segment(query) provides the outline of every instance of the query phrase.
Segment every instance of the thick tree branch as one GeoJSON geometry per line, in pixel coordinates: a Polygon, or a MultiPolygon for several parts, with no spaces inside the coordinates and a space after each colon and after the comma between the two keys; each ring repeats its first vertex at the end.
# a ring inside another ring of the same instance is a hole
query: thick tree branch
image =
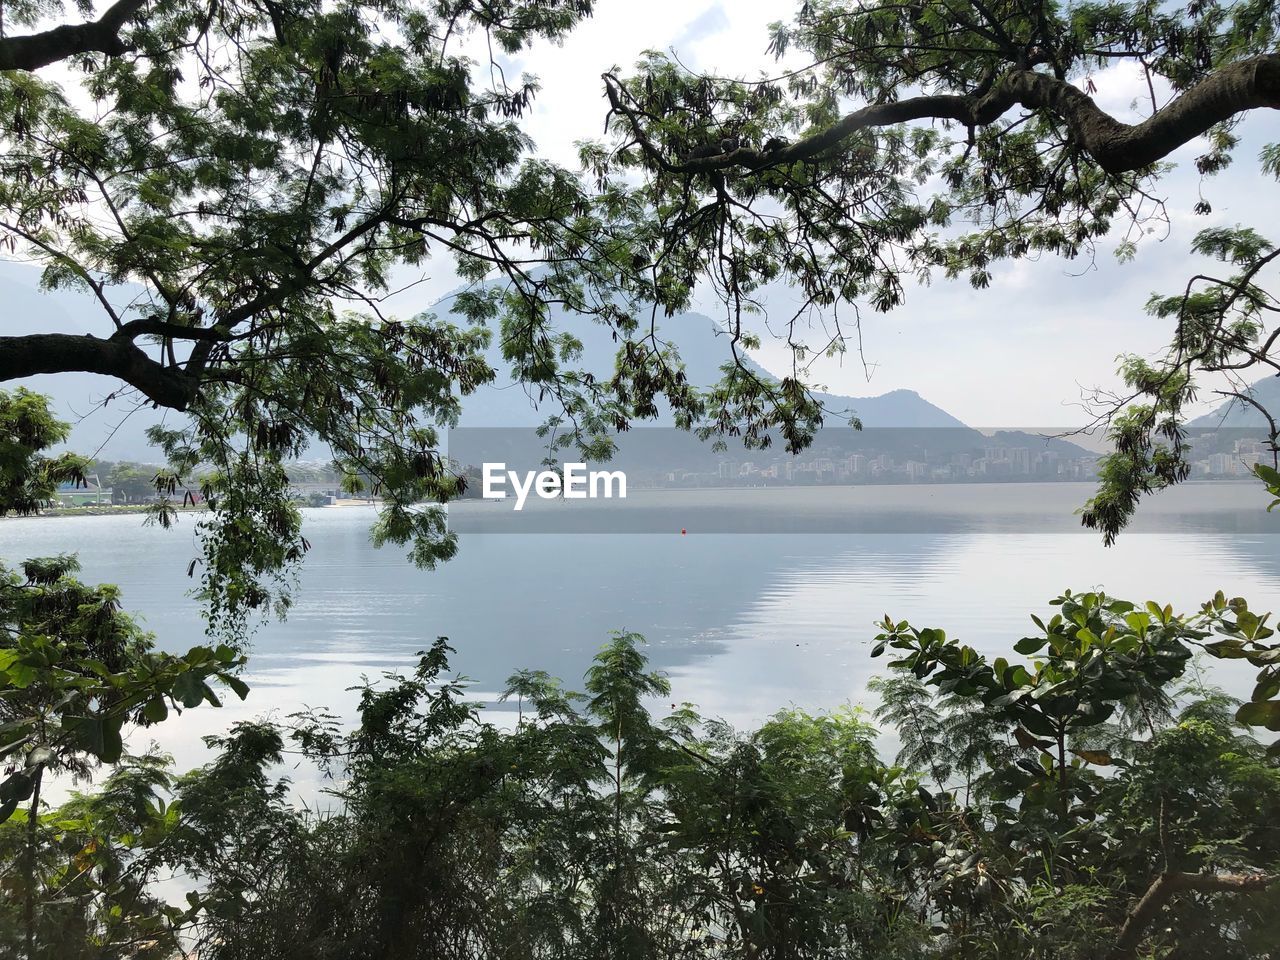
{"type": "Polygon", "coordinates": [[[756,169],[810,159],[830,151],[861,130],[927,119],[949,120],[972,127],[989,125],[1015,106],[1045,110],[1060,118],[1070,130],[1074,142],[1110,174],[1138,170],[1167,156],[1172,151],[1240,113],[1256,108],[1280,108],[1280,54],[1267,54],[1222,67],[1141,123],[1129,125],[1104,112],[1089,95],[1069,82],[1034,70],[1010,70],[984,95],[930,95],[868,106],[847,115],[828,128],[768,152],[745,145],[726,153],[680,161],[664,156],[646,135],[615,76],[604,75],[612,109],[629,118],[635,135],[645,153],[670,172],[701,173],[737,167],[756,169]]]}
{"type": "Polygon", "coordinates": [[[232,338],[230,334],[220,329],[210,327],[188,326],[167,322],[155,317],[143,317],[131,320],[123,324],[112,339],[133,339],[139,336],[149,335],[201,342],[230,342],[232,338]]]}
{"type": "Polygon", "coordinates": [[[128,51],[128,46],[120,39],[120,32],[125,23],[145,5],[146,0],[119,0],[96,21],[74,25],[63,25],[50,30],[25,36],[0,38],[0,70],[18,70],[33,71],[78,54],[91,53],[103,53],[109,56],[118,56],[128,51]]]}
{"type": "Polygon", "coordinates": [[[1110,955],[1110,960],[1129,960],[1134,957],[1147,928],[1167,902],[1177,893],[1189,890],[1208,892],[1250,892],[1264,889],[1277,881],[1278,877],[1268,874],[1237,874],[1189,873],[1170,871],[1162,874],[1156,878],[1143,896],[1129,913],[1110,955]]]}
{"type": "Polygon", "coordinates": [[[107,339],[56,333],[46,333],[21,336],[0,337],[0,382],[33,375],[72,372],[86,372],[115,377],[135,387],[158,405],[184,411],[196,397],[200,380],[180,369],[167,367],[149,357],[129,338],[115,337],[107,339]]]}
{"type": "MultiPolygon", "coordinates": [[[[394,202],[389,202],[323,248],[301,267],[297,276],[265,290],[249,302],[227,312],[212,324],[187,326],[151,316],[136,318],[123,323],[113,314],[119,329],[109,338],[52,333],[0,338],[0,382],[41,374],[88,372],[115,377],[133,386],[158,405],[185,411],[196,397],[214,349],[239,338],[231,331],[244,321],[279,304],[290,295],[315,283],[315,273],[325,262],[385,222],[394,202]],[[166,338],[172,358],[172,340],[189,341],[194,345],[184,365],[168,364],[152,359],[133,342],[142,335],[166,338]]],[[[235,379],[224,371],[218,379],[235,379]]]]}

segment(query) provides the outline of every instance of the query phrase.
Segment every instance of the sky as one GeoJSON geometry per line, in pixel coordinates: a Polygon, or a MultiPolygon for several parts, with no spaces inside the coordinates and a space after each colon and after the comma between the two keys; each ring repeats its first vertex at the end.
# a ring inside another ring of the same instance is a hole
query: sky
{"type": "MultiPolygon", "coordinates": [[[[877,395],[896,389],[911,389],[974,427],[1075,428],[1088,420],[1080,399],[1092,387],[1117,388],[1117,356],[1126,352],[1157,355],[1172,334],[1168,323],[1145,316],[1143,306],[1151,293],[1179,291],[1200,265],[1187,253],[1194,232],[1209,225],[1248,223],[1263,229],[1280,220],[1280,185],[1259,173],[1256,154],[1263,144],[1280,140],[1280,118],[1272,111],[1254,111],[1239,128],[1244,140],[1228,172],[1203,182],[1190,162],[1203,148],[1193,142],[1171,156],[1179,168],[1160,183],[1171,220],[1169,230],[1142,237],[1135,261],[1119,265],[1104,242],[1095,258],[1068,262],[1052,257],[997,265],[991,287],[978,292],[962,280],[909,289],[906,305],[886,315],[863,310],[862,353],[814,363],[810,376],[829,392],[855,396],[877,395]],[[1192,216],[1191,207],[1203,194],[1213,205],[1210,217],[1192,216]]],[[[767,51],[769,22],[789,17],[796,5],[787,0],[598,0],[595,14],[558,45],[544,41],[503,65],[509,80],[530,72],[542,86],[525,125],[541,155],[576,170],[576,141],[602,137],[606,105],[600,74],[615,66],[628,70],[645,50],[674,51],[688,68],[751,79],[779,69],[767,51]]],[[[427,309],[458,285],[447,256],[438,256],[419,274],[402,278],[407,290],[388,299],[386,310],[406,317],[427,309]]],[[[1145,81],[1131,64],[1095,73],[1096,97],[1107,111],[1133,121],[1150,110],[1145,81]]],[[[767,340],[756,358],[773,371],[789,371],[792,358],[783,344],[767,340]]],[[[704,296],[698,306],[716,316],[716,301],[704,296]]],[[[810,342],[824,340],[816,330],[810,342]]]]}

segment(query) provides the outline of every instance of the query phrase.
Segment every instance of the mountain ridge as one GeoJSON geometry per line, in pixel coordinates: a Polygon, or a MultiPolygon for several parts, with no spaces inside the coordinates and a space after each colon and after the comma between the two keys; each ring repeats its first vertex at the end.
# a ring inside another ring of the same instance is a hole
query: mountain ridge
{"type": "MultiPolygon", "coordinates": [[[[1215,409],[1188,422],[1188,427],[1201,428],[1268,428],[1269,424],[1261,411],[1252,405],[1235,397],[1226,397],[1215,409]]],[[[1253,383],[1244,392],[1263,406],[1273,417],[1280,418],[1280,376],[1269,376],[1253,383]]]]}
{"type": "MultiPolygon", "coordinates": [[[[8,388],[20,385],[51,396],[56,415],[73,423],[67,447],[105,459],[147,461],[157,454],[145,438],[146,428],[176,414],[120,397],[102,405],[120,386],[114,379],[84,372],[36,376],[4,384],[8,388]]],[[[40,290],[38,268],[9,261],[0,261],[0,294],[6,307],[1,333],[15,335],[53,329],[87,334],[93,330],[101,309],[89,294],[74,290],[40,290]]],[[[943,430],[957,449],[983,444],[988,438],[908,387],[864,397],[826,392],[814,394],[832,414],[846,410],[859,418],[865,428],[943,430]]],[[[535,427],[547,416],[504,371],[498,346],[489,350],[489,360],[499,371],[499,383],[483,388],[464,400],[463,426],[535,427]]],[[[728,353],[720,339],[729,336],[715,320],[701,313],[691,312],[667,318],[661,332],[676,343],[690,381],[705,388],[716,380],[728,353]]],[[[577,320],[558,310],[552,321],[562,329],[570,325],[584,346],[581,365],[600,375],[612,374],[616,349],[609,330],[598,324],[577,320]]],[[[1073,455],[1085,452],[1071,444],[1027,434],[1014,434],[1012,442],[1066,444],[1060,449],[1073,455]]],[[[775,376],[750,357],[746,362],[762,376],[775,376]]],[[[434,309],[444,314],[450,298],[446,297],[434,309]]]]}

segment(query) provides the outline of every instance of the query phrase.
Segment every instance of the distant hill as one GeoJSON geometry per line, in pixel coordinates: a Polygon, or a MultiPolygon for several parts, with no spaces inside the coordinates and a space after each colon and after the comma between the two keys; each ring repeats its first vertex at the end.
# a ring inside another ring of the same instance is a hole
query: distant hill
{"type": "MultiPolygon", "coordinates": [[[[115,460],[154,460],[157,454],[144,437],[147,427],[181,415],[142,404],[130,390],[102,405],[121,386],[111,378],[91,374],[71,373],[13,381],[52,396],[56,413],[74,425],[69,448],[115,460]]],[[[1005,434],[990,440],[912,390],[899,389],[876,396],[817,395],[832,414],[830,423],[839,423],[842,412],[857,416],[878,445],[884,447],[886,431],[910,430],[910,446],[923,445],[935,450],[969,450],[990,442],[1008,446],[1047,445],[1070,457],[1085,454],[1073,444],[1020,433],[1005,434]]],[[[102,310],[91,297],[78,291],[43,291],[38,288],[39,272],[34,266],[0,261],[0,296],[5,307],[0,332],[12,335],[52,330],[102,334],[102,310]]],[[[727,336],[714,319],[692,312],[665,319],[659,334],[677,343],[691,382],[706,387],[720,378],[719,368],[729,356],[727,336]]],[[[464,400],[463,427],[532,427],[542,422],[551,410],[539,408],[522,387],[500,373],[500,382],[464,400]]],[[[562,312],[554,318],[557,324],[572,329],[584,345],[583,366],[601,376],[612,375],[616,348],[607,329],[597,324],[568,317],[562,312]]],[[[497,346],[491,348],[491,363],[503,370],[497,346]]],[[[749,360],[762,376],[772,375],[749,360]]],[[[447,310],[447,299],[436,310],[447,310]]]]}
{"type": "MultiPolygon", "coordinates": [[[[1200,428],[1264,428],[1268,426],[1266,419],[1256,407],[1237,398],[1227,398],[1212,411],[1189,422],[1188,426],[1200,428]]],[[[1256,382],[1249,387],[1247,393],[1270,412],[1272,416],[1280,419],[1280,377],[1271,376],[1256,382]]]]}
{"type": "MultiPolygon", "coordinates": [[[[878,396],[858,397],[820,393],[816,395],[834,415],[845,411],[859,417],[865,427],[969,429],[964,423],[911,390],[895,390],[878,396]]],[[[700,387],[708,387],[720,378],[720,366],[730,358],[728,336],[714,320],[700,313],[691,312],[664,319],[658,336],[676,344],[691,382],[700,387]]],[[[494,387],[466,400],[462,427],[507,427],[534,426],[543,421],[548,413],[540,410],[521,385],[505,377],[494,387]]],[[[583,344],[582,366],[599,376],[612,375],[617,347],[606,327],[591,322],[575,321],[559,310],[553,319],[561,329],[571,329],[583,344]]],[[[490,350],[490,360],[498,370],[502,369],[497,345],[490,350]]],[[[750,359],[747,363],[764,377],[773,375],[750,359]]]]}
{"type": "MultiPolygon", "coordinates": [[[[1068,458],[1090,456],[1089,452],[1070,442],[1019,431],[1000,431],[988,437],[911,390],[900,389],[871,397],[821,393],[814,394],[829,412],[823,437],[845,451],[869,449],[910,457],[923,451],[963,453],[994,446],[1048,450],[1068,458]],[[856,415],[865,430],[857,434],[842,428],[848,415],[856,415]]],[[[677,345],[691,383],[705,388],[720,379],[720,366],[730,358],[728,335],[716,321],[702,313],[690,312],[661,320],[658,337],[677,345]]],[[[534,427],[543,421],[548,411],[540,411],[521,385],[507,377],[494,387],[467,399],[460,427],[534,427]]],[[[598,324],[579,322],[571,328],[583,344],[583,365],[598,375],[612,375],[617,348],[607,329],[598,324]]],[[[664,442],[673,457],[683,457],[685,465],[695,459],[687,444],[673,439],[664,442]]],[[[638,425],[638,429],[667,426],[671,419],[664,417],[638,425]]],[[[748,358],[747,364],[763,377],[773,377],[772,373],[748,358]]],[[[642,443],[648,457],[658,455],[652,441],[642,443]]],[[[491,362],[501,370],[497,346],[491,348],[491,362]]],[[[562,312],[554,320],[565,327],[569,322],[562,312]]],[[[639,450],[640,439],[627,441],[639,450]]],[[[717,459],[708,449],[705,459],[717,459]]]]}

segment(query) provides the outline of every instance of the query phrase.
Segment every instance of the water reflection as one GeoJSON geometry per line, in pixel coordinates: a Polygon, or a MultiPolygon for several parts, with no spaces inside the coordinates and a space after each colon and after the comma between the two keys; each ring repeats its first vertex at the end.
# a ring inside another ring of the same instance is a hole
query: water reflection
{"type": "MultiPolygon", "coordinates": [[[[875,623],[885,615],[939,628],[984,652],[1005,655],[1016,640],[1035,630],[1028,615],[1049,610],[1048,601],[1068,587],[1076,591],[1104,588],[1113,595],[1136,600],[1158,599],[1182,610],[1194,610],[1217,589],[1249,597],[1254,608],[1280,608],[1280,556],[1275,538],[1160,534],[1127,536],[1107,551],[1087,538],[1048,534],[1015,536],[989,535],[862,538],[859,548],[820,558],[809,557],[780,572],[769,587],[732,618],[721,634],[723,652],[675,672],[677,695],[733,722],[747,725],[780,705],[833,706],[846,702],[866,704],[866,682],[884,666],[868,656],[875,623]]],[[[1247,665],[1214,665],[1214,677],[1236,695],[1246,695],[1252,686],[1247,665]]]]}
{"type": "MultiPolygon", "coordinates": [[[[490,699],[517,667],[541,667],[574,685],[611,629],[645,633],[653,665],[671,675],[674,701],[696,701],[706,712],[745,726],[790,703],[817,708],[865,700],[866,681],[883,662],[867,658],[873,623],[885,614],[945,629],[984,650],[1002,653],[1031,626],[1027,616],[1065,588],[1106,587],[1112,594],[1194,607],[1219,588],[1249,597],[1255,609],[1280,608],[1280,539],[1264,531],[1279,518],[1254,510],[1254,527],[1245,529],[1238,509],[1193,511],[1166,499],[1171,532],[1126,535],[1109,551],[1094,535],[1020,531],[1007,517],[1071,514],[1080,491],[1062,489],[1054,502],[1015,499],[1032,494],[1008,487],[1005,514],[977,529],[882,533],[689,534],[575,535],[464,535],[460,557],[432,573],[415,570],[394,550],[374,550],[367,541],[372,512],[359,508],[307,511],[306,532],[313,545],[302,575],[298,602],[286,622],[264,626],[253,640],[249,701],[190,711],[152,730],[183,767],[205,756],[200,737],[224,731],[235,720],[322,704],[349,715],[356,700],[349,688],[363,676],[408,667],[435,636],[449,636],[457,649],[456,668],[473,679],[477,696],[490,699]]],[[[164,647],[181,648],[200,641],[204,630],[185,570],[195,551],[190,517],[174,532],[143,529],[136,515],[0,522],[0,552],[8,561],[60,552],[79,552],[86,580],[120,583],[127,608],[139,611],[164,647]]],[[[1221,676],[1238,693],[1246,686],[1239,672],[1221,676]]]]}

